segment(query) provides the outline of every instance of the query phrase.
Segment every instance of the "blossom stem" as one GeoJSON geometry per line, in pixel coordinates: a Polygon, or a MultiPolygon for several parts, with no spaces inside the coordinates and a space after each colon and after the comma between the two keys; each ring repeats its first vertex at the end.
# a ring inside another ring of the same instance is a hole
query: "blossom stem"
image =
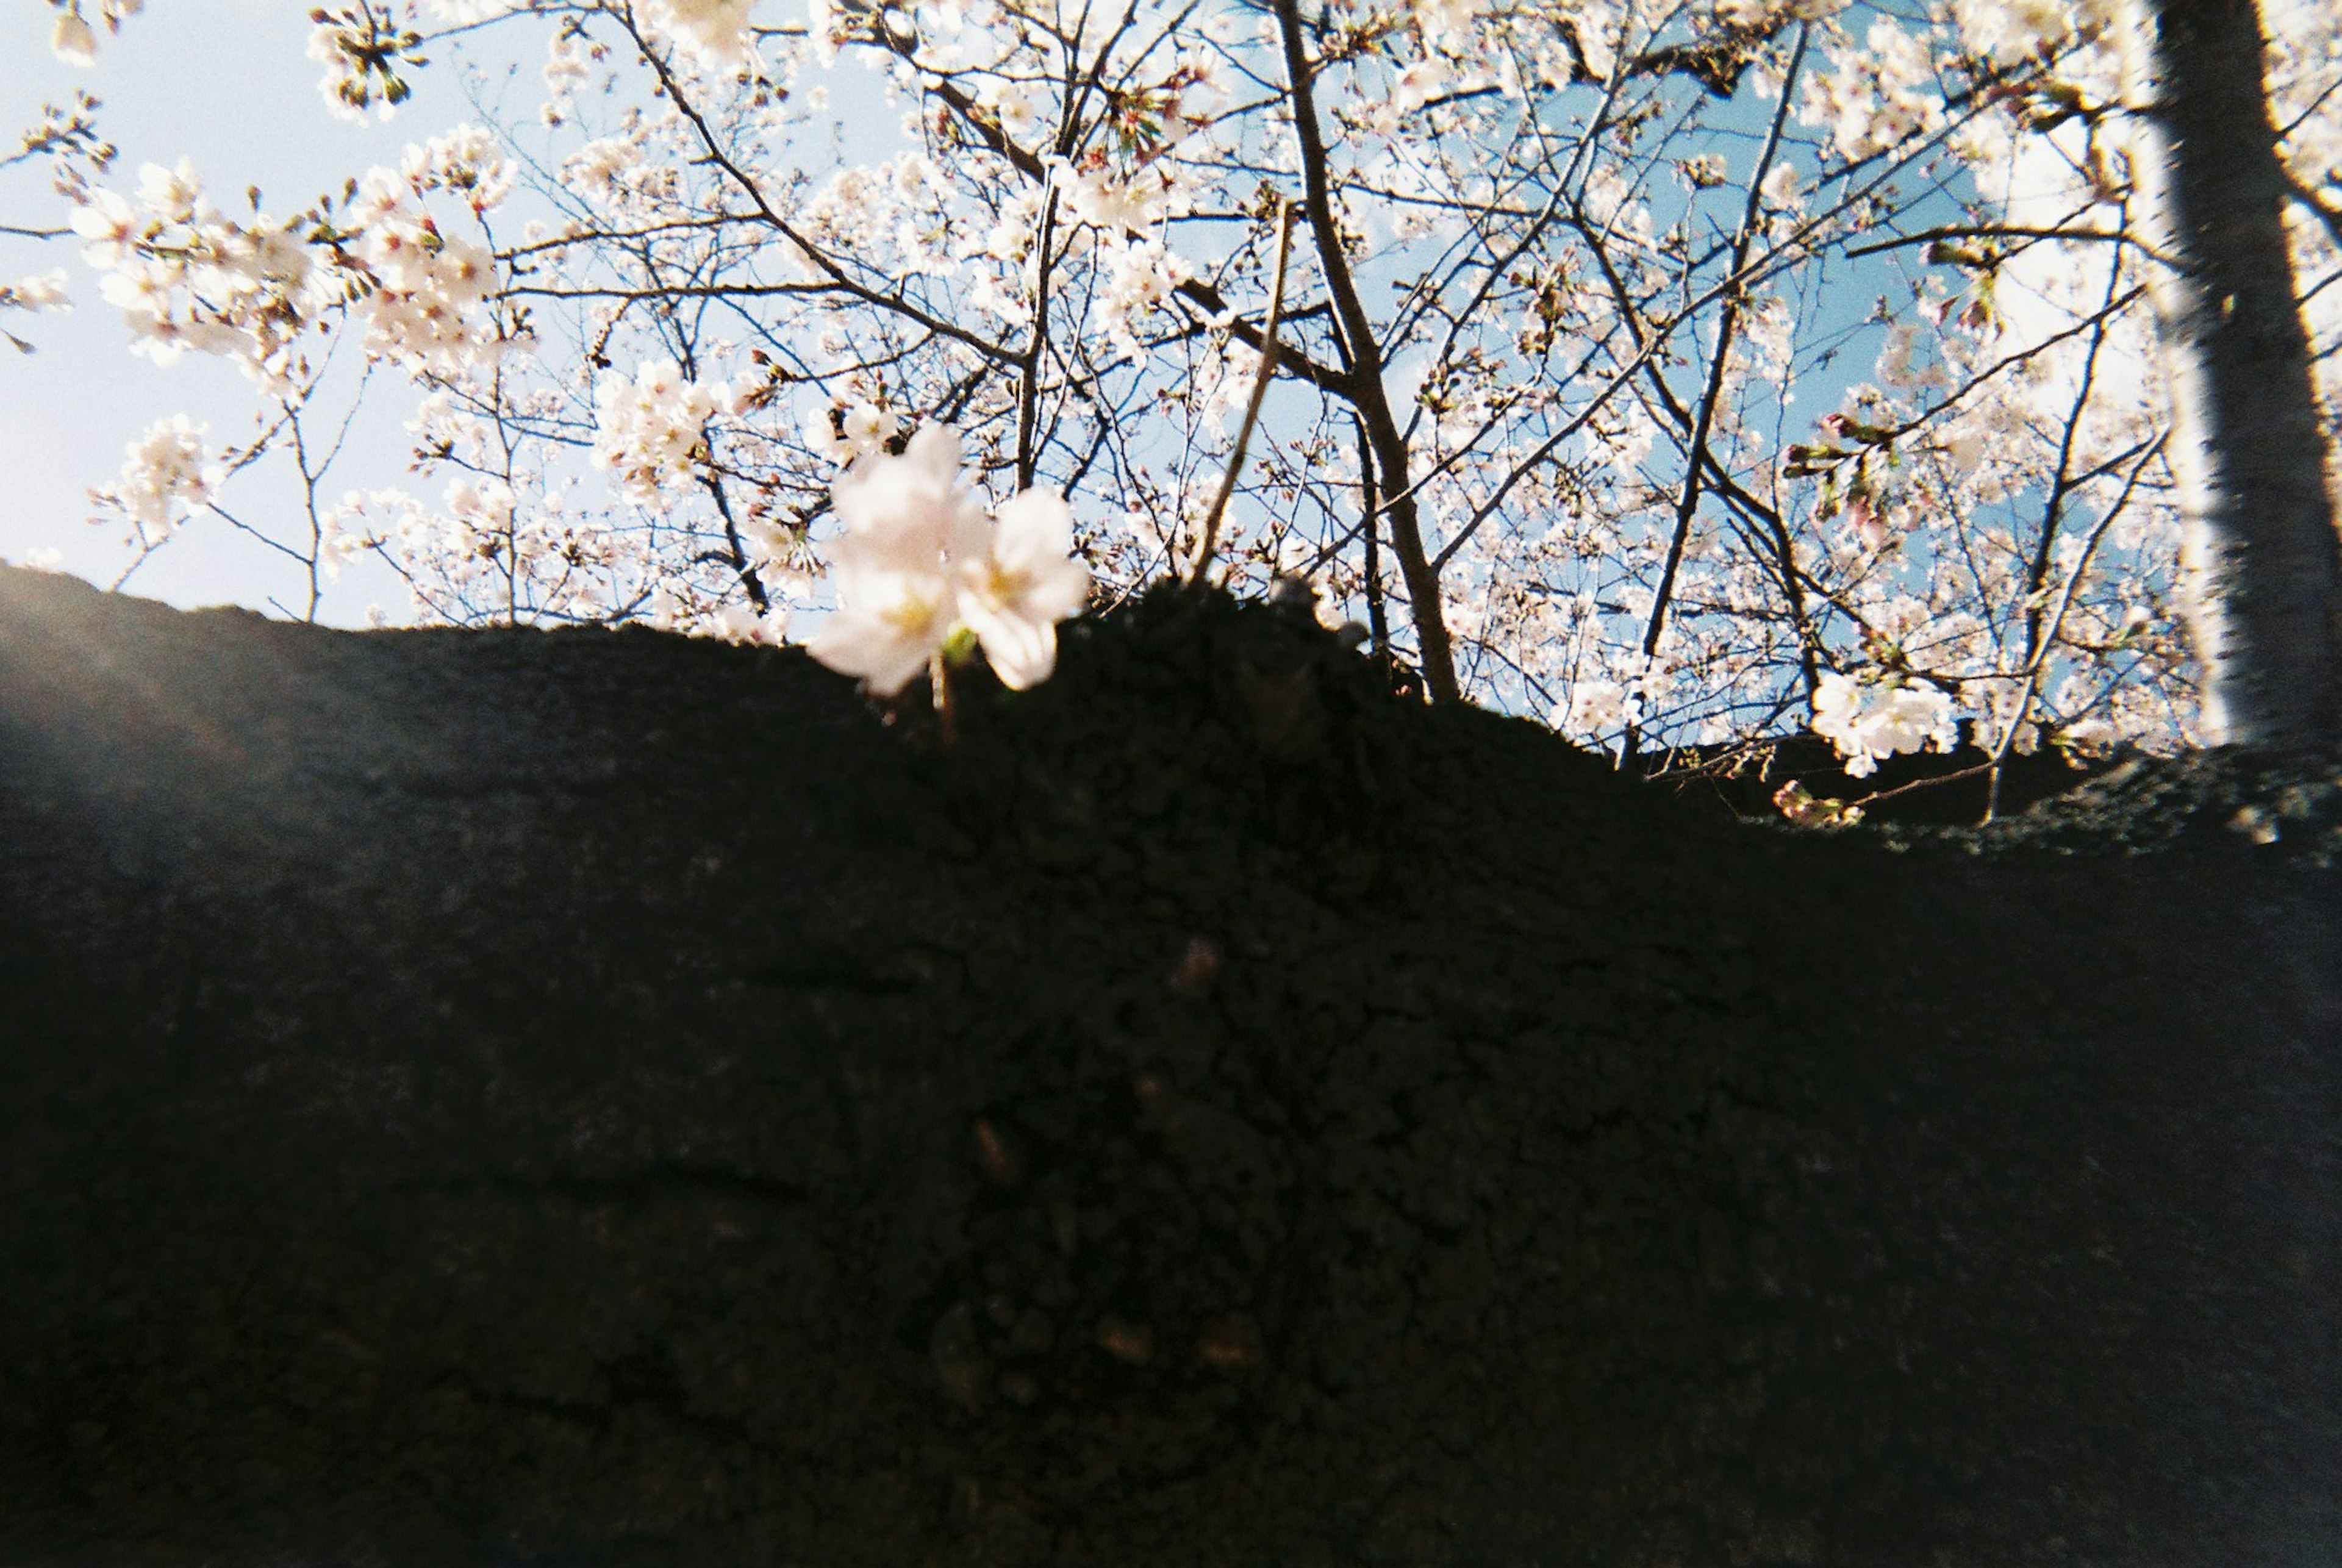
{"type": "Polygon", "coordinates": [[[929,656],[929,671],[933,705],[937,717],[940,744],[947,747],[955,744],[956,733],[956,715],[950,679],[950,664],[944,651],[939,649],[929,656]]]}

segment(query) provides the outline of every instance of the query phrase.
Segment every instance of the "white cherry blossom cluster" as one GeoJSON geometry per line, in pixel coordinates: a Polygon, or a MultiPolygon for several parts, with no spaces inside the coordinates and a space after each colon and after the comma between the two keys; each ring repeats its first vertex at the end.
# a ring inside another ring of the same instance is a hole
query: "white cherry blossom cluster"
{"type": "Polygon", "coordinates": [[[2115,20],[2117,0],[1953,0],[1951,11],[1968,52],[2005,70],[2049,57],[2078,37],[2094,36],[2105,31],[2115,20]]]}
{"type": "Polygon", "coordinates": [[[1936,131],[1944,124],[1944,108],[1929,41],[1904,30],[1891,16],[1874,19],[1860,44],[1834,46],[1829,52],[1832,69],[1809,75],[1797,110],[1805,124],[1828,125],[1837,155],[1852,162],[1893,149],[1913,137],[1936,131]]]}
{"type": "Polygon", "coordinates": [[[463,124],[405,149],[398,172],[415,193],[446,192],[458,195],[476,216],[502,205],[514,189],[514,175],[491,129],[478,124],[463,124]]]}
{"type": "MultiPolygon", "coordinates": [[[[890,183],[883,169],[857,166],[838,169],[815,195],[804,204],[796,216],[801,230],[833,252],[853,253],[872,250],[891,239],[890,183]]],[[[816,270],[808,264],[807,275],[816,270]]]]}
{"type": "Polygon", "coordinates": [[[602,375],[596,393],[596,440],[591,460],[596,468],[613,473],[629,501],[654,505],[692,477],[695,462],[705,454],[705,431],[711,418],[737,412],[738,397],[730,384],[718,380],[696,381],[685,376],[673,359],[655,359],[642,364],[632,379],[616,372],[602,375]]]}
{"type": "Polygon", "coordinates": [[[1191,415],[1223,435],[1227,434],[1229,419],[1241,412],[1259,375],[1260,353],[1231,335],[1216,352],[1205,353],[1190,377],[1188,394],[1183,404],[1191,415]]]}
{"type": "Polygon", "coordinates": [[[1183,190],[1176,166],[1168,160],[1159,160],[1135,170],[1118,171],[1101,155],[1068,171],[1064,190],[1067,206],[1074,217],[1112,234],[1146,230],[1180,207],[1183,190]]]}
{"type": "Polygon", "coordinates": [[[376,165],[361,181],[346,218],[354,227],[343,241],[343,251],[364,269],[367,285],[360,297],[369,356],[391,359],[415,373],[446,375],[494,360],[514,345],[499,336],[479,310],[499,288],[495,257],[485,244],[445,230],[418,197],[443,182],[443,176],[426,166],[397,171],[376,165]]]}
{"type": "Polygon", "coordinates": [[[1846,9],[1850,0],[1726,0],[1718,8],[1719,16],[1738,26],[1755,28],[1786,20],[1820,20],[1846,9]]]}
{"type": "Polygon", "coordinates": [[[1161,305],[1181,284],[1194,275],[1193,265],[1166,248],[1159,238],[1101,246],[1105,255],[1104,281],[1098,295],[1100,324],[1109,341],[1126,360],[1139,360],[1144,352],[1136,336],[1136,325],[1161,305]]]}
{"type": "Polygon", "coordinates": [[[32,312],[58,312],[71,309],[67,274],[61,267],[26,275],[8,284],[0,285],[0,309],[18,309],[32,312]]]}
{"type": "Polygon", "coordinates": [[[1947,753],[1957,744],[1955,706],[1947,695],[1937,688],[1891,674],[1867,681],[1837,671],[1823,674],[1814,696],[1814,732],[1830,742],[1845,760],[1845,771],[1850,777],[1869,777],[1882,758],[1927,748],[1947,753]]]}
{"type": "Polygon", "coordinates": [[[445,623],[592,620],[608,616],[619,600],[619,581],[640,569],[636,552],[602,522],[571,512],[559,493],[531,482],[515,483],[495,474],[465,474],[448,482],[436,510],[403,490],[351,491],[321,516],[321,567],[335,575],[343,563],[371,551],[389,561],[412,585],[418,614],[445,623]]]}
{"type": "Polygon", "coordinates": [[[980,240],[971,238],[966,250],[968,255],[983,255],[1002,262],[1016,263],[1025,259],[1032,244],[1045,202],[1045,192],[1038,186],[1021,191],[1001,205],[997,219],[980,240]]]}
{"type": "Polygon", "coordinates": [[[996,76],[988,78],[978,91],[977,103],[991,115],[1004,134],[1021,144],[1029,140],[1041,127],[1042,94],[1032,85],[1004,77],[996,76]]]}
{"type": "Polygon", "coordinates": [[[575,112],[574,93],[592,75],[596,56],[579,35],[565,29],[555,32],[547,41],[545,59],[540,74],[548,95],[539,117],[547,126],[565,124],[575,112]]]}
{"type": "Polygon", "coordinates": [[[205,450],[204,439],[209,429],[178,414],[155,423],[125,446],[126,460],[116,480],[89,492],[93,505],[130,521],[141,544],[150,544],[174,530],[188,510],[208,503],[222,475],[221,466],[205,450]]]}
{"type": "Polygon", "coordinates": [[[309,13],[313,29],[307,47],[308,57],[325,68],[317,87],[330,114],[345,120],[362,123],[370,106],[386,122],[411,94],[411,86],[400,73],[400,65],[424,63],[416,53],[423,40],[417,32],[400,25],[389,4],[361,0],[340,10],[320,6],[309,13]]]}
{"type": "Polygon", "coordinates": [[[640,10],[644,20],[653,31],[684,48],[706,66],[718,69],[752,68],[756,61],[756,41],[748,22],[752,0],[645,0],[640,10]]]}
{"type": "Polygon", "coordinates": [[[702,615],[690,629],[696,634],[742,645],[778,647],[786,644],[791,617],[786,607],[776,607],[760,613],[751,605],[734,601],[702,615]]]}
{"type": "Polygon", "coordinates": [[[89,265],[101,274],[100,295],[124,311],[135,350],[166,365],[186,349],[228,355],[266,385],[283,383],[293,342],[323,303],[308,246],[293,224],[256,214],[248,224],[227,218],[208,202],[190,161],[182,157],[174,168],[148,163],[140,172],[135,203],[103,188],[85,190],[71,221],[89,265]]]}
{"type": "Polygon", "coordinates": [[[285,389],[295,375],[297,338],[330,308],[351,304],[366,325],[366,351],[421,373],[446,375],[492,360],[509,347],[478,310],[498,288],[494,255],[479,241],[447,232],[420,201],[425,192],[453,192],[476,215],[504,200],[511,183],[486,132],[466,125],[410,149],[399,170],[377,165],[363,177],[336,225],[315,217],[230,219],[210,203],[189,160],[142,167],[135,201],[105,189],[83,189],[71,222],[105,299],[124,311],[135,350],[166,365],[188,349],[230,357],[273,392],[285,389]]]}
{"type": "Polygon", "coordinates": [[[1566,701],[1556,704],[1548,720],[1556,728],[1574,737],[1592,742],[1615,734],[1622,726],[1638,720],[1643,704],[1626,684],[1614,680],[1590,677],[1571,683],[1566,701]]]}
{"type": "Polygon", "coordinates": [[[1474,50],[1478,25],[1490,9],[1485,0],[1412,0],[1409,7],[1423,36],[1431,47],[1463,55],[1474,50]]]}
{"type": "Polygon", "coordinates": [[[491,558],[513,533],[516,499],[513,487],[502,479],[492,476],[464,475],[450,481],[445,494],[445,514],[455,534],[470,553],[491,558]]]}
{"type": "Polygon", "coordinates": [[[1074,555],[1070,508],[1054,487],[1028,488],[988,515],[962,472],[960,440],[950,426],[926,425],[914,434],[901,457],[877,454],[860,457],[832,488],[843,532],[830,552],[827,573],[838,606],[806,645],[815,657],[834,670],[859,678],[879,695],[893,695],[930,665],[962,630],[974,634],[1003,684],[1019,691],[1046,679],[1055,668],[1057,623],[1078,613],[1088,595],[1089,572],[1074,555]]]}
{"type": "Polygon", "coordinates": [[[804,431],[808,446],[818,455],[834,463],[846,464],[866,455],[881,453],[901,430],[901,420],[896,413],[873,399],[864,398],[848,403],[836,403],[817,407],[806,422],[804,431]]]}
{"type": "Polygon", "coordinates": [[[562,166],[563,185],[592,202],[608,208],[619,208],[648,193],[642,187],[656,178],[658,172],[646,159],[638,131],[635,134],[597,138],[574,152],[562,166]]]}
{"type": "Polygon", "coordinates": [[[745,645],[776,647],[787,644],[792,614],[786,604],[773,603],[764,609],[681,582],[665,581],[653,590],[643,611],[643,619],[655,629],[745,645]]]}
{"type": "Polygon", "coordinates": [[[347,564],[369,551],[380,550],[395,533],[398,522],[420,511],[418,503],[406,492],[391,487],[370,491],[346,490],[338,503],[319,512],[319,567],[328,578],[338,578],[347,564]]]}

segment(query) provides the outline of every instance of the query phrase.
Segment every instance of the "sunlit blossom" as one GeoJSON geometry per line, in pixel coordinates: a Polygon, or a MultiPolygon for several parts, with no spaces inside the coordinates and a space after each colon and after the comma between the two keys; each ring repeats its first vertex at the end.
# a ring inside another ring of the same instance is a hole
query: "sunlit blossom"
{"type": "Polygon", "coordinates": [[[30,275],[5,285],[0,285],[0,309],[20,309],[29,311],[65,311],[71,307],[67,275],[63,268],[55,268],[43,273],[30,275]]]}
{"type": "Polygon", "coordinates": [[[1957,743],[1954,704],[1946,694],[1932,686],[1893,676],[1864,681],[1837,671],[1823,674],[1814,696],[1814,732],[1832,743],[1845,761],[1845,770],[1850,777],[1869,777],[1882,758],[1927,748],[1949,752],[1957,743]]]}
{"type": "Polygon", "coordinates": [[[1090,573],[1074,555],[1071,509],[1054,487],[1026,490],[1002,505],[981,549],[968,551],[953,562],[959,586],[958,616],[978,636],[987,660],[1005,685],[1020,690],[1047,679],[1055,669],[1057,623],[1079,613],[1089,592],[1090,573]]]}
{"type": "Polygon", "coordinates": [[[178,414],[155,423],[126,445],[126,460],[117,479],[91,492],[92,501],[104,511],[128,519],[141,541],[150,541],[175,528],[187,510],[207,503],[221,477],[219,466],[206,450],[204,439],[209,428],[178,414]]]}
{"type": "Polygon", "coordinates": [[[756,57],[755,42],[748,21],[752,0],[644,0],[643,12],[651,26],[710,65],[730,68],[753,65],[756,57]]]}
{"type": "Polygon", "coordinates": [[[596,440],[591,460],[596,467],[615,473],[628,498],[647,504],[691,477],[694,459],[702,450],[708,420],[735,408],[734,389],[720,380],[689,380],[671,359],[646,361],[631,378],[612,372],[602,376],[596,394],[596,440]]]}
{"type": "Polygon", "coordinates": [[[863,679],[875,694],[892,696],[925,669],[959,627],[974,632],[1002,684],[1018,690],[1047,678],[1055,666],[1056,623],[1078,612],[1088,593],[1088,570],[1072,556],[1071,513],[1054,490],[1027,490],[988,516],[966,483],[957,434],[947,426],[927,425],[913,435],[903,455],[866,454],[836,483],[833,497],[844,531],[830,553],[827,575],[839,604],[807,645],[814,656],[833,669],[863,679]]]}

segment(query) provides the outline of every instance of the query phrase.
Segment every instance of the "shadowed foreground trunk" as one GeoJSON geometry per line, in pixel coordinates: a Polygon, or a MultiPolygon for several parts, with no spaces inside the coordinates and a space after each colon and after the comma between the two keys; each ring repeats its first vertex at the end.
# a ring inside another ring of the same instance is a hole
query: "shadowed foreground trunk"
{"type": "Polygon", "coordinates": [[[956,747],[872,714],[803,657],[627,632],[341,634],[109,598],[73,583],[0,572],[0,1557],[12,1564],[1201,1564],[2326,1563],[2342,1532],[2342,928],[2330,780],[2241,804],[2180,770],[2131,770],[2055,834],[2015,825],[1992,844],[1791,837],[1668,803],[1527,725],[1379,696],[1366,664],[1277,613],[1159,600],[1071,636],[1059,678],[1026,696],[971,693],[956,747]]]}
{"type": "Polygon", "coordinates": [[[2332,745],[2342,730],[2342,557],[2303,322],[2283,224],[2287,193],[2264,87],[2261,25],[2254,0],[2133,0],[2132,96],[2144,101],[2137,173],[2156,245],[2180,265],[2151,279],[2173,408],[2171,455],[2184,514],[2183,605],[2202,671],[2203,733],[2210,743],[2315,749],[2332,745]]]}

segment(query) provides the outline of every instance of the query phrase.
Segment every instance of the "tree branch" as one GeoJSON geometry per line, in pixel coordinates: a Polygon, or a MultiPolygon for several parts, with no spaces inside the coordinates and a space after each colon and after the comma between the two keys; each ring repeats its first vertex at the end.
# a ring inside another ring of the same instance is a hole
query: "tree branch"
{"type": "Polygon", "coordinates": [[[1349,398],[1366,424],[1386,502],[1395,548],[1408,591],[1427,691],[1436,703],[1460,701],[1450,638],[1445,622],[1437,572],[1426,555],[1417,505],[1408,476],[1408,454],[1383,387],[1381,352],[1355,286],[1332,208],[1326,158],[1315,105],[1303,24],[1297,0],[1276,0],[1276,11],[1282,37],[1308,211],[1320,264],[1347,350],[1349,398]]]}

